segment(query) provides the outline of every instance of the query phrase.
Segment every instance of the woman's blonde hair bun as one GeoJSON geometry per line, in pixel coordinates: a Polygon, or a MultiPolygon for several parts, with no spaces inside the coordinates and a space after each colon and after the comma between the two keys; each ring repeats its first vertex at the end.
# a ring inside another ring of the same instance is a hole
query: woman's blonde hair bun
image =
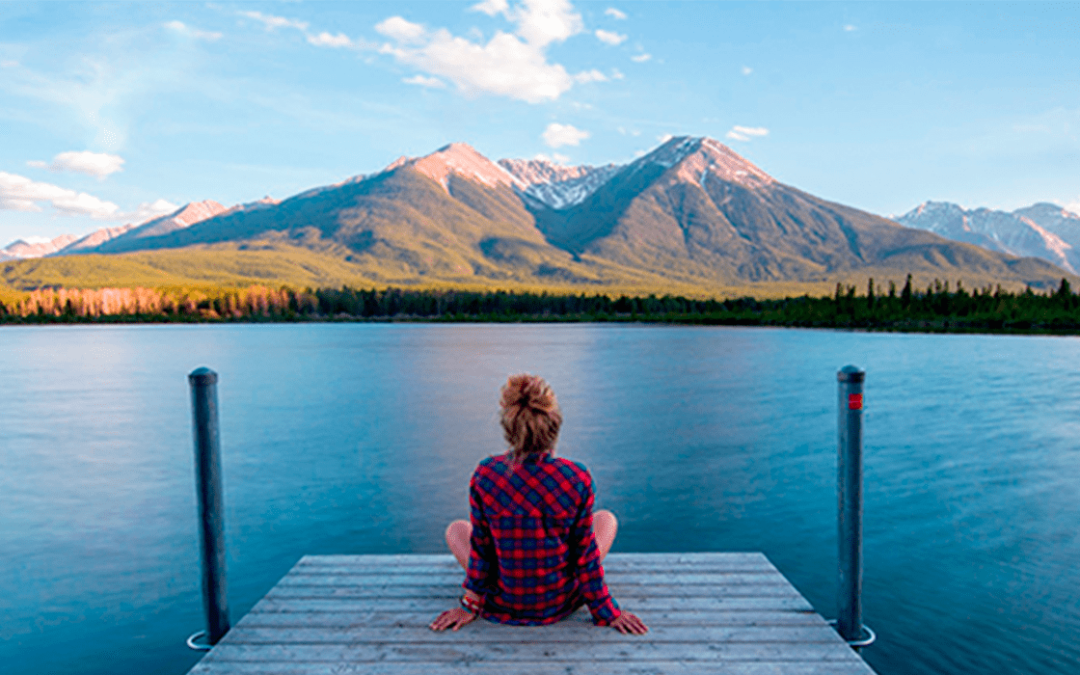
{"type": "Polygon", "coordinates": [[[518,374],[510,377],[502,388],[500,404],[501,410],[501,421],[506,441],[510,444],[513,455],[517,459],[554,449],[562,418],[554,392],[544,379],[530,374],[518,374]]]}

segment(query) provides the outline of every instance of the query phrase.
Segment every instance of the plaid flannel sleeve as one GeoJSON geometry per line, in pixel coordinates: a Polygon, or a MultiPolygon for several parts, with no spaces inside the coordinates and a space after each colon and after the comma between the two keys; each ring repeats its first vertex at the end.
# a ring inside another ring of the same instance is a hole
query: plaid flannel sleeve
{"type": "Polygon", "coordinates": [[[483,512],[481,497],[478,486],[479,471],[470,482],[470,520],[472,527],[470,556],[466,579],[463,586],[480,596],[481,602],[485,602],[488,592],[496,586],[498,571],[494,564],[497,560],[495,548],[490,526],[483,512]]]}
{"type": "Polygon", "coordinates": [[[594,494],[591,476],[586,472],[584,477],[585,485],[585,499],[572,528],[571,537],[577,556],[575,561],[580,588],[596,624],[604,626],[608,625],[621,614],[617,604],[610,594],[605,582],[598,548],[593,530],[593,516],[594,494]]]}

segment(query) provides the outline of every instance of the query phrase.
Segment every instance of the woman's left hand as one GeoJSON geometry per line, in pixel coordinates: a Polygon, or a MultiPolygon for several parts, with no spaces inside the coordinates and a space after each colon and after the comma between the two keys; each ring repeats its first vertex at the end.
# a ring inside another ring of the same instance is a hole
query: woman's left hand
{"type": "Polygon", "coordinates": [[[433,631],[440,631],[448,629],[455,631],[473,621],[477,618],[477,615],[470,612],[461,607],[457,607],[446,611],[439,615],[429,626],[433,631]]]}

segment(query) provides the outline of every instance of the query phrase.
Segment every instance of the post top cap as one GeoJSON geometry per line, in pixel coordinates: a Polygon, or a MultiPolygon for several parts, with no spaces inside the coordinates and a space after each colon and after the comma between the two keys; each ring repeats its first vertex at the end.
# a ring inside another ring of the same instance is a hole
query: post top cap
{"type": "Polygon", "coordinates": [[[188,377],[191,384],[206,385],[217,383],[218,376],[216,372],[206,367],[200,367],[190,373],[188,377]]]}
{"type": "Polygon", "coordinates": [[[865,371],[853,365],[846,365],[837,372],[837,377],[840,382],[850,382],[854,383],[863,382],[865,378],[865,371]]]}

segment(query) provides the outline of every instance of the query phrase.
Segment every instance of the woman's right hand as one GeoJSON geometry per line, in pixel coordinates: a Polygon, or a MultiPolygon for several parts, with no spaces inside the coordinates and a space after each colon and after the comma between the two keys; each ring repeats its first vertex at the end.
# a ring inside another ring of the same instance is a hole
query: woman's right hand
{"type": "Polygon", "coordinates": [[[623,610],[619,617],[611,621],[609,625],[624,634],[630,634],[641,635],[647,633],[648,629],[641,619],[631,612],[623,610]]]}
{"type": "Polygon", "coordinates": [[[474,621],[478,616],[462,608],[458,607],[441,613],[428,627],[435,631],[440,631],[448,629],[448,628],[454,631],[474,621]]]}

